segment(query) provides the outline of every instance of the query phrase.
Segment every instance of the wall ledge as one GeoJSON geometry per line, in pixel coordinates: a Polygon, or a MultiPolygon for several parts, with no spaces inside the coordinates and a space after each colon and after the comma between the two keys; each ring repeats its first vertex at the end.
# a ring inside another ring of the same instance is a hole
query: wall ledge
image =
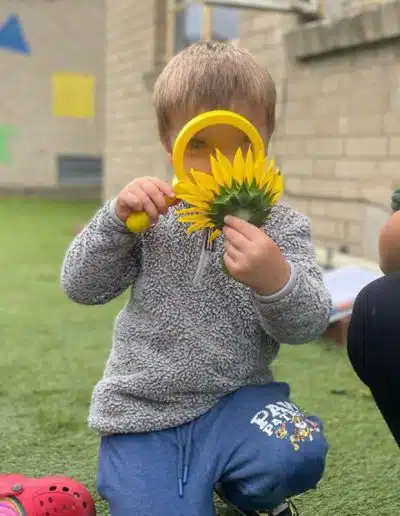
{"type": "Polygon", "coordinates": [[[0,185],[0,199],[3,197],[23,197],[42,198],[51,200],[82,201],[96,201],[101,202],[102,194],[102,186],[98,185],[92,186],[88,185],[72,186],[60,186],[56,185],[52,186],[37,186],[13,185],[0,185]]]}
{"type": "Polygon", "coordinates": [[[345,18],[326,20],[308,23],[288,32],[285,36],[286,49],[289,57],[300,60],[309,59],[344,50],[400,38],[400,0],[392,0],[381,4],[370,5],[363,11],[345,18]]]}

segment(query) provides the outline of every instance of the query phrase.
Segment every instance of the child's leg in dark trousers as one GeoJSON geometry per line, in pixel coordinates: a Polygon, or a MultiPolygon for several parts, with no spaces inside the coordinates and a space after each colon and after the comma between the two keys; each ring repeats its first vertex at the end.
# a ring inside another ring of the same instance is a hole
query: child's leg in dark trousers
{"type": "Polygon", "coordinates": [[[227,499],[241,509],[246,511],[276,508],[287,498],[315,487],[322,476],[327,448],[319,423],[312,418],[306,419],[299,409],[288,401],[289,389],[286,384],[272,384],[265,386],[244,388],[224,398],[210,411],[190,424],[160,432],[107,437],[102,439],[99,462],[98,491],[109,503],[112,516],[212,516],[216,513],[212,502],[214,484],[220,483],[227,499]]]}
{"type": "Polygon", "coordinates": [[[219,447],[219,476],[225,497],[244,512],[270,510],[277,507],[286,499],[316,487],[323,474],[328,447],[322,432],[321,424],[317,418],[305,416],[298,407],[289,401],[289,388],[286,384],[275,383],[267,386],[244,388],[232,395],[225,407],[214,431],[215,438],[214,445],[219,447]]]}
{"type": "Polygon", "coordinates": [[[400,306],[400,274],[393,274],[378,279],[371,283],[360,292],[355,302],[348,334],[348,354],[353,367],[360,378],[370,389],[375,401],[398,445],[400,446],[400,306]]]}

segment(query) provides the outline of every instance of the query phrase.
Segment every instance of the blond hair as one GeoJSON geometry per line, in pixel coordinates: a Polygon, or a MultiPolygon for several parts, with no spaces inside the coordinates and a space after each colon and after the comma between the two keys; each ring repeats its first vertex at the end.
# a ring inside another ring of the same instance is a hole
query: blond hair
{"type": "Polygon", "coordinates": [[[236,102],[244,102],[251,106],[262,107],[265,111],[266,123],[270,136],[273,132],[275,124],[276,90],[274,82],[267,70],[257,63],[249,51],[226,43],[209,41],[196,43],[186,48],[176,55],[166,66],[159,76],[155,85],[153,98],[158,124],[158,128],[161,139],[167,139],[171,119],[175,113],[188,113],[195,109],[228,109],[236,102]]]}

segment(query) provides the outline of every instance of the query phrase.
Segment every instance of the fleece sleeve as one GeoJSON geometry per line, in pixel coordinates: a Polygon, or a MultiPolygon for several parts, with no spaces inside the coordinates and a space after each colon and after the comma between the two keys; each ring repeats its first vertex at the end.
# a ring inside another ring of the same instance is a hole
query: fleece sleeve
{"type": "Polygon", "coordinates": [[[133,284],[140,270],[141,252],[141,243],[140,236],[132,234],[118,218],[116,214],[113,201],[106,203],[73,241],[66,253],[62,267],[61,276],[62,287],[69,298],[80,304],[93,305],[104,304],[120,295],[133,284]]]}
{"type": "MultiPolygon", "coordinates": [[[[294,211],[289,209],[279,211],[271,225],[271,236],[281,250],[291,267],[291,274],[289,280],[282,290],[270,296],[263,296],[253,293],[254,302],[264,330],[279,342],[293,344],[310,342],[320,337],[328,326],[331,309],[331,298],[324,285],[322,271],[316,262],[315,251],[311,237],[311,228],[308,218],[294,211]]],[[[266,225],[265,232],[269,234],[269,229],[266,225]]]]}

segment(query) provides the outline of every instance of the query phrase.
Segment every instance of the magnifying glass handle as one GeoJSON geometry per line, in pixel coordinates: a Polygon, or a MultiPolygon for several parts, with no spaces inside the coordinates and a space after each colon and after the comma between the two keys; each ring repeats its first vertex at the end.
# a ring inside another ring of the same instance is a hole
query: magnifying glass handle
{"type": "MultiPolygon", "coordinates": [[[[136,233],[141,233],[146,231],[152,226],[152,222],[147,212],[132,212],[128,217],[126,221],[126,226],[131,232],[136,233]]],[[[165,199],[168,207],[170,207],[180,202],[179,199],[166,197],[165,199]]]]}

